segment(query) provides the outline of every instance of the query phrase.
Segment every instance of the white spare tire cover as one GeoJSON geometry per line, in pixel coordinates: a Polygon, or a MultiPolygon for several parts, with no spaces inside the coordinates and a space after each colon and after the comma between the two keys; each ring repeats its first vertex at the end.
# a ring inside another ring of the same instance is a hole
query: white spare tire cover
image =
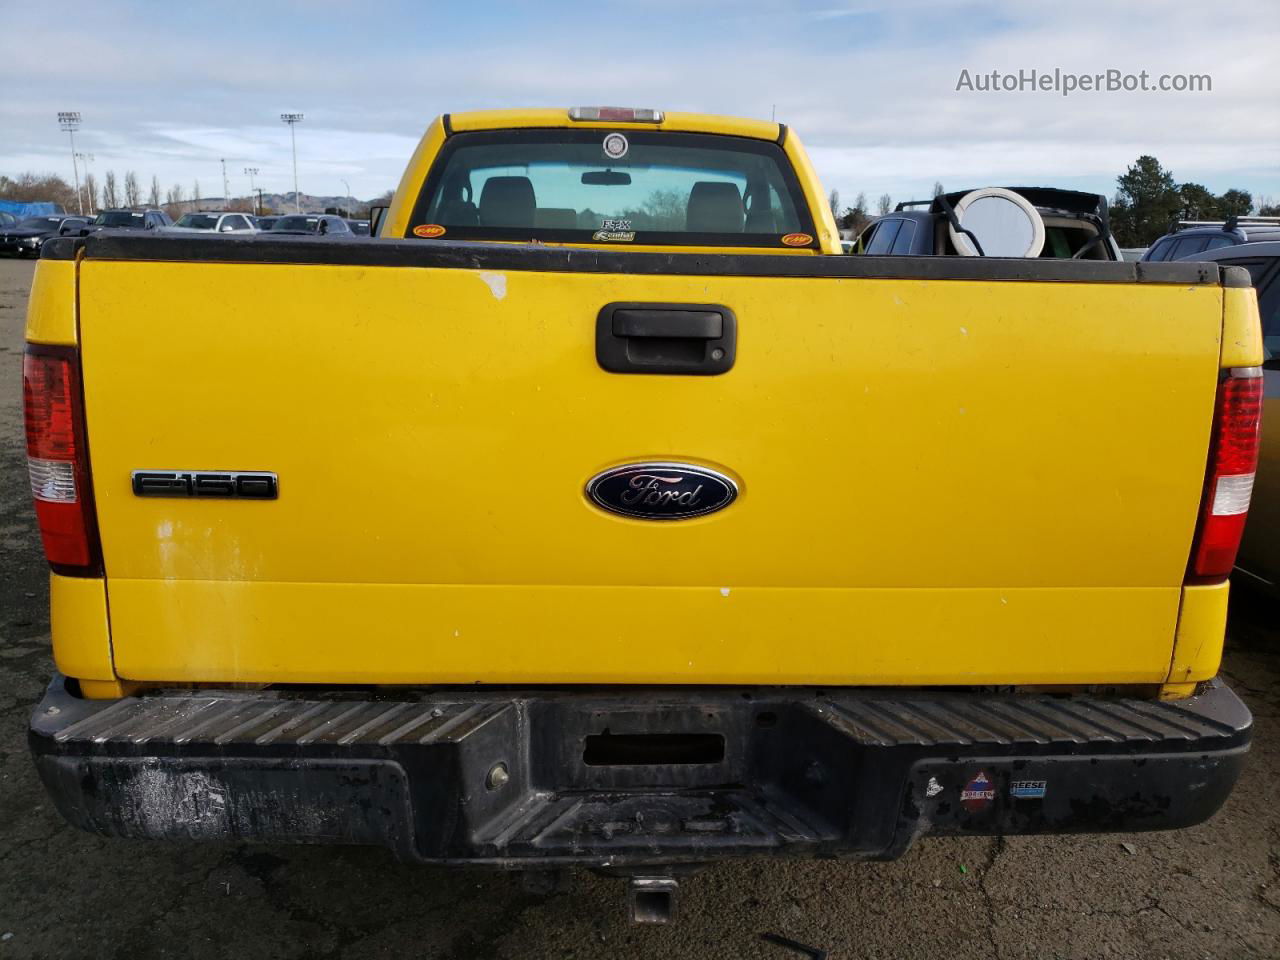
{"type": "Polygon", "coordinates": [[[956,218],[962,227],[974,234],[982,248],[981,255],[968,235],[949,226],[951,241],[958,252],[966,256],[977,256],[1018,258],[1039,256],[1044,246],[1045,232],[1043,219],[1033,205],[1022,196],[1006,189],[991,187],[968,192],[954,207],[956,218]]]}

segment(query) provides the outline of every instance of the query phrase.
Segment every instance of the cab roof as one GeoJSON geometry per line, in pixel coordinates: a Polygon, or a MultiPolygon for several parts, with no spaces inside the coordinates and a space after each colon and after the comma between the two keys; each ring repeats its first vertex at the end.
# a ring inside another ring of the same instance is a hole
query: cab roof
{"type": "Polygon", "coordinates": [[[707,114],[664,112],[661,122],[607,120],[603,121],[578,121],[570,118],[569,108],[515,108],[445,114],[446,128],[454,132],[523,128],[588,128],[658,130],[729,135],[774,141],[780,138],[784,126],[775,122],[707,114]]]}

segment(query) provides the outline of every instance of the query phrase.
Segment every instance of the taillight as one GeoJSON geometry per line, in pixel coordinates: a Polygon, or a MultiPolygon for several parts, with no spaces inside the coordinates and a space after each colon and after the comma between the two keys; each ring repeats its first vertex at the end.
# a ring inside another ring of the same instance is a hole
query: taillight
{"type": "Polygon", "coordinates": [[[59,573],[75,575],[97,575],[100,571],[100,555],[89,475],[77,352],[72,348],[29,345],[24,357],[23,374],[24,408],[30,485],[45,552],[51,566],[59,573]]]}
{"type": "Polygon", "coordinates": [[[570,107],[569,114],[570,119],[576,121],[608,122],[615,123],[662,123],[664,119],[664,112],[660,110],[636,108],[597,106],[587,107],[570,107]]]}
{"type": "Polygon", "coordinates": [[[1257,465],[1263,397],[1263,382],[1261,368],[1233,368],[1219,386],[1201,514],[1193,547],[1189,575],[1196,582],[1220,581],[1229,575],[1233,567],[1244,529],[1257,465]]]}

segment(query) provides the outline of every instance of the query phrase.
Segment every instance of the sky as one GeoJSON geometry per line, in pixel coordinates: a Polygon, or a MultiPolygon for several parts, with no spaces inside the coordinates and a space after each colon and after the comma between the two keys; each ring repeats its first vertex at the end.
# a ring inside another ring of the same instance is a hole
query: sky
{"type": "Polygon", "coordinates": [[[1235,186],[1280,202],[1280,9],[1275,0],[1215,0],[1214,4],[1134,0],[995,0],[858,0],[797,3],[720,0],[459,3],[314,0],[62,1],[53,17],[45,3],[0,1],[0,173],[53,172],[71,178],[71,151],[56,112],[78,109],[83,119],[75,147],[93,156],[92,172],[136,170],[141,178],[221,196],[224,157],[233,195],[248,193],[247,167],[257,167],[256,185],[274,193],[293,189],[289,132],[278,115],[303,112],[297,132],[299,188],[308,193],[370,198],[394,187],[426,124],[439,113],[508,106],[627,105],[777,119],[801,134],[824,182],[850,204],[856,194],[927,199],[936,180],[949,190],[992,185],[1053,185],[1113,194],[1116,177],[1141,154],[1153,154],[1181,181],[1201,182],[1217,193],[1235,186]],[[972,88],[989,72],[1053,71],[1075,74],[1208,74],[1213,89],[1199,92],[989,92],[957,88],[967,72],[972,88]]]}

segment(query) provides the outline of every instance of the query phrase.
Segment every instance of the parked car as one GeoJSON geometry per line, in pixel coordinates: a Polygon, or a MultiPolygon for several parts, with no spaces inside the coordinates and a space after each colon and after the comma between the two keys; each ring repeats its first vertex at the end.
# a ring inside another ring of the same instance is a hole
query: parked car
{"type": "Polygon", "coordinates": [[[352,236],[352,232],[345,219],[335,215],[315,214],[295,215],[282,216],[274,223],[269,232],[273,235],[304,235],[352,236]]]}
{"type": "Polygon", "coordinates": [[[260,232],[270,230],[281,216],[271,215],[269,216],[258,216],[254,217],[255,225],[260,232]]]}
{"type": "MultiPolygon", "coordinates": [[[[1106,196],[1055,188],[1033,187],[987,188],[981,192],[994,194],[1011,193],[1019,197],[1038,214],[1042,225],[1043,242],[1037,257],[1118,261],[1124,258],[1110,232],[1106,196]]],[[[864,228],[856,243],[855,252],[873,255],[959,255],[951,227],[955,207],[976,191],[954,191],[929,200],[899,203],[893,212],[877,218],[864,228]]]]}
{"type": "Polygon", "coordinates": [[[371,235],[370,221],[365,219],[347,219],[347,223],[354,235],[367,237],[371,235]]]}
{"type": "Polygon", "coordinates": [[[252,217],[243,212],[191,212],[182,215],[174,225],[164,228],[165,233],[235,233],[246,234],[259,232],[252,217]]]}
{"type": "Polygon", "coordinates": [[[172,226],[173,221],[164,211],[157,209],[132,210],[128,209],[107,209],[99,212],[90,224],[81,230],[79,235],[84,236],[103,229],[154,230],[172,226]]]}
{"type": "Polygon", "coordinates": [[[1247,400],[1262,357],[1253,292],[1203,264],[843,256],[826,194],[796,133],[767,121],[615,108],[539,108],[437,117],[424,135],[375,244],[307,242],[325,216],[282,217],[269,243],[180,243],[164,258],[145,237],[119,236],[109,245],[46,244],[31,298],[25,395],[31,487],[51,573],[53,680],[30,718],[29,747],[56,808],[75,825],[115,837],[373,843],[418,862],[537,869],[577,865],[641,875],[632,900],[661,918],[681,865],[751,855],[888,858],[929,834],[1003,835],[1186,827],[1210,817],[1230,795],[1252,736],[1249,710],[1218,674],[1243,488],[1233,468],[1249,440],[1247,400]],[[683,202],[646,212],[636,202],[660,189],[683,202]]]}
{"type": "Polygon", "coordinates": [[[6,228],[0,228],[0,254],[20,256],[37,255],[42,243],[51,237],[65,235],[72,229],[79,230],[89,224],[89,218],[63,215],[52,215],[28,217],[6,228]]]}
{"type": "Polygon", "coordinates": [[[1143,261],[1160,261],[1192,258],[1196,255],[1222,248],[1253,242],[1280,241],[1280,217],[1232,217],[1224,221],[1179,221],[1170,232],[1153,243],[1142,257],[1143,261]]]}
{"type": "Polygon", "coordinates": [[[1264,348],[1263,373],[1264,407],[1262,419],[1262,435],[1251,507],[1236,567],[1249,581],[1262,586],[1280,597],[1280,239],[1231,245],[1195,254],[1188,259],[1213,262],[1223,266],[1239,266],[1248,270],[1259,300],[1264,348]]]}

